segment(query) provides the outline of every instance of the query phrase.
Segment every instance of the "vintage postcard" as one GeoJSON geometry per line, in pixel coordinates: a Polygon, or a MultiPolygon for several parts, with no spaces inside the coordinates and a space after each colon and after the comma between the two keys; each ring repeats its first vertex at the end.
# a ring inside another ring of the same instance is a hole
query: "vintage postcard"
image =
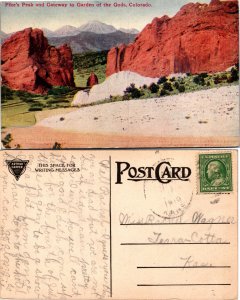
{"type": "Polygon", "coordinates": [[[1,1],[1,75],[2,79],[1,98],[1,134],[2,148],[35,149],[168,147],[226,147],[240,145],[239,132],[239,13],[237,0],[160,0],[86,1],[1,1]]]}
{"type": "Polygon", "coordinates": [[[1,299],[145,299],[217,300],[237,299],[237,150],[177,150],[95,151],[91,150],[81,151],[21,150],[0,152],[1,175],[0,180],[1,219],[0,223],[1,249],[0,264],[1,286],[0,295],[1,299]]]}

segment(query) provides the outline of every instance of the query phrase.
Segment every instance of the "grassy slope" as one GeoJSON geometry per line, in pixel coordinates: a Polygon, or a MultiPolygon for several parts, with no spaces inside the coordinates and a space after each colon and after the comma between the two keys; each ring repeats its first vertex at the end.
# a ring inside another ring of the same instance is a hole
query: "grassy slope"
{"type": "Polygon", "coordinates": [[[105,72],[106,74],[107,51],[103,51],[101,52],[96,52],[98,53],[90,52],[89,52],[81,54],[75,54],[74,57],[74,75],[75,83],[77,87],[85,87],[88,78],[92,71],[93,72],[97,75],[100,84],[104,81],[106,77],[105,72]]]}
{"type": "Polygon", "coordinates": [[[69,107],[73,98],[74,94],[76,93],[76,89],[69,89],[65,90],[61,88],[55,88],[47,95],[33,95],[25,92],[17,91],[13,91],[2,87],[2,127],[28,126],[34,125],[36,121],[35,116],[35,111],[46,110],[50,110],[52,109],[69,107]],[[52,91],[55,94],[51,94],[52,91]]]}
{"type": "Polygon", "coordinates": [[[25,126],[30,126],[34,124],[35,122],[35,113],[33,112],[28,112],[28,110],[30,106],[26,103],[23,102],[23,101],[16,97],[15,96],[13,100],[8,100],[2,104],[2,127],[6,127],[25,126]]]}

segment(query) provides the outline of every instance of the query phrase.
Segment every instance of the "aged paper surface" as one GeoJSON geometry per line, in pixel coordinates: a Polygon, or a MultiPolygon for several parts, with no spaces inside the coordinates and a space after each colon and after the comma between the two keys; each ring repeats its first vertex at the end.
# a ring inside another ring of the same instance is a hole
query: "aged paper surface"
{"type": "Polygon", "coordinates": [[[18,299],[98,299],[102,298],[129,299],[237,299],[237,151],[226,150],[196,151],[185,150],[175,151],[71,151],[19,151],[1,151],[0,201],[1,205],[1,254],[0,258],[1,298],[18,299]]]}
{"type": "Polygon", "coordinates": [[[0,1],[1,15],[0,39],[1,43],[1,76],[2,80],[1,99],[1,138],[3,148],[40,149],[101,148],[170,147],[232,147],[240,145],[239,108],[239,9],[237,0],[127,0],[117,1],[113,0],[49,1],[0,1]]]}

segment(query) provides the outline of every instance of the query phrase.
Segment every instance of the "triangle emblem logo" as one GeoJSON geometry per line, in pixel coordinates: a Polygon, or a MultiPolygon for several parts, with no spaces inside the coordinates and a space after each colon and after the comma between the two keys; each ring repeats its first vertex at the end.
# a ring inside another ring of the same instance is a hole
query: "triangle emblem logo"
{"type": "Polygon", "coordinates": [[[29,160],[22,160],[18,158],[16,158],[12,160],[6,160],[6,161],[8,168],[9,172],[14,176],[17,181],[18,181],[21,176],[22,175],[23,175],[26,170],[26,167],[29,162],[29,160]]]}

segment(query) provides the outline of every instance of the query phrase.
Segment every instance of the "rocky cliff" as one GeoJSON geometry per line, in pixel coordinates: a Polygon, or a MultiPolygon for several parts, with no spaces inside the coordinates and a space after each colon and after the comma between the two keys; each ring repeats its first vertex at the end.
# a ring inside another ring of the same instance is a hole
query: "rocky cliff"
{"type": "Polygon", "coordinates": [[[165,76],[174,73],[188,73],[215,72],[222,71],[238,62],[238,1],[228,1],[212,0],[210,4],[190,3],[182,7],[178,13],[173,17],[164,16],[160,18],[155,18],[152,23],[147,25],[131,44],[112,48],[108,54],[107,65],[107,76],[123,70],[129,70],[148,77],[165,76]]]}
{"type": "Polygon", "coordinates": [[[72,53],[71,50],[66,44],[57,48],[49,45],[47,40],[44,36],[42,31],[38,29],[27,28],[14,34],[3,43],[1,53],[2,75],[2,83],[13,89],[20,90],[24,90],[32,93],[43,94],[47,92],[52,86],[74,86],[72,53]]]}

